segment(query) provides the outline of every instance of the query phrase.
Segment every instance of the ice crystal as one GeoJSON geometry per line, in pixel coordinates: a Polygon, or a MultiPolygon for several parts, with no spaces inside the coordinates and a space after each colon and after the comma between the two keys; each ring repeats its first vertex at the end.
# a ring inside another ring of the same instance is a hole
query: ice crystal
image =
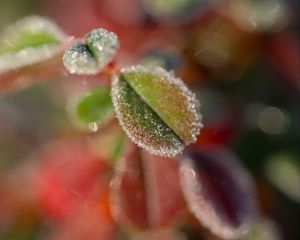
{"type": "Polygon", "coordinates": [[[70,73],[83,74],[96,74],[100,71],[112,60],[116,53],[119,46],[118,38],[115,34],[104,29],[95,29],[90,32],[86,37],[86,43],[75,43],[73,46],[66,50],[63,58],[63,62],[65,66],[70,73]]]}

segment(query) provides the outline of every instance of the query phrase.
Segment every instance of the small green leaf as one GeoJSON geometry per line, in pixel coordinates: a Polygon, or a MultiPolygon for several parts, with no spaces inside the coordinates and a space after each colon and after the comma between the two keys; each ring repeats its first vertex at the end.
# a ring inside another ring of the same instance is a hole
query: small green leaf
{"type": "Polygon", "coordinates": [[[0,73],[8,71],[17,68],[34,64],[50,58],[58,52],[60,44],[66,37],[62,31],[52,22],[47,18],[36,16],[32,16],[20,20],[13,25],[7,28],[7,30],[0,36],[0,73]]]}
{"type": "Polygon", "coordinates": [[[0,50],[0,54],[10,53],[14,53],[20,51],[25,48],[32,47],[37,47],[44,44],[53,44],[58,43],[58,39],[57,39],[51,34],[42,28],[40,32],[34,31],[31,29],[22,29],[20,33],[13,38],[8,42],[4,42],[1,46],[0,50]]]}
{"type": "Polygon", "coordinates": [[[64,65],[69,72],[73,74],[89,74],[91,75],[99,73],[113,58],[115,55],[119,46],[118,38],[115,34],[104,29],[93,29],[86,37],[86,43],[75,43],[73,46],[66,50],[64,55],[63,60],[64,65]]]}
{"type": "Polygon", "coordinates": [[[84,93],[75,104],[75,116],[77,120],[81,123],[85,125],[96,123],[98,125],[112,117],[114,112],[110,95],[110,90],[106,87],[102,87],[100,88],[94,89],[87,93],[84,93]]]}
{"type": "Polygon", "coordinates": [[[146,68],[138,66],[122,70],[121,74],[114,79],[112,87],[112,98],[117,116],[121,126],[134,143],[151,152],[163,156],[174,156],[182,151],[187,144],[195,141],[201,127],[201,116],[198,110],[198,105],[195,96],[191,93],[180,79],[176,78],[170,73],[161,68],[146,68]]]}

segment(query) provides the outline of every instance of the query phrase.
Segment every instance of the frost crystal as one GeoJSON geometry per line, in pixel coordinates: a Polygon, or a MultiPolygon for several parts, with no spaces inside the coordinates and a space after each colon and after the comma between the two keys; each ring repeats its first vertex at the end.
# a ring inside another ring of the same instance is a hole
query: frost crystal
{"type": "Polygon", "coordinates": [[[170,73],[161,68],[146,68],[139,66],[123,69],[120,76],[114,78],[112,86],[112,98],[116,113],[119,121],[124,130],[131,139],[136,144],[154,154],[171,157],[176,155],[181,152],[186,145],[195,141],[201,127],[201,116],[198,112],[198,105],[194,95],[191,93],[180,79],[176,78],[170,73]]]}
{"type": "Polygon", "coordinates": [[[118,38],[115,34],[104,29],[95,29],[89,33],[86,37],[86,44],[81,43],[77,43],[73,46],[65,51],[63,59],[63,63],[70,73],[83,74],[96,74],[100,71],[112,60],[116,53],[119,46],[118,38]]]}

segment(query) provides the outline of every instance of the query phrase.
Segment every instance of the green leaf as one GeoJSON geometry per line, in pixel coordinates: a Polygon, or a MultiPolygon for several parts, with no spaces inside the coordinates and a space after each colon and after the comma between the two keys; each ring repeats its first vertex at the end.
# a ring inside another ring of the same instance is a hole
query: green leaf
{"type": "Polygon", "coordinates": [[[21,29],[21,31],[14,37],[8,41],[3,43],[0,47],[0,54],[12,53],[20,51],[23,49],[31,47],[36,47],[45,44],[53,44],[58,43],[58,39],[44,29],[42,29],[38,32],[33,30],[34,29],[21,29]]]}
{"type": "Polygon", "coordinates": [[[82,123],[86,125],[93,123],[101,124],[101,123],[110,118],[111,118],[114,112],[110,95],[110,89],[106,87],[102,87],[100,88],[94,89],[89,92],[82,95],[77,102],[75,108],[75,114],[77,119],[82,123]]]}
{"type": "Polygon", "coordinates": [[[110,62],[111,62],[116,53],[119,46],[118,38],[115,34],[104,29],[93,29],[86,37],[86,43],[77,42],[72,46],[66,50],[63,58],[63,62],[65,67],[70,73],[74,74],[78,74],[93,75],[98,73],[110,62]]]}
{"type": "Polygon", "coordinates": [[[60,44],[66,37],[64,33],[52,22],[47,18],[36,16],[31,16],[18,21],[13,25],[7,28],[0,38],[0,73],[41,62],[42,61],[50,58],[58,53],[60,44]]]}
{"type": "Polygon", "coordinates": [[[147,150],[155,154],[166,156],[174,156],[182,151],[187,144],[195,141],[201,127],[201,117],[198,111],[198,105],[195,96],[191,93],[180,79],[176,78],[170,73],[161,68],[146,68],[139,66],[122,70],[121,74],[114,79],[112,87],[112,98],[117,116],[121,126],[133,142],[147,150]]]}

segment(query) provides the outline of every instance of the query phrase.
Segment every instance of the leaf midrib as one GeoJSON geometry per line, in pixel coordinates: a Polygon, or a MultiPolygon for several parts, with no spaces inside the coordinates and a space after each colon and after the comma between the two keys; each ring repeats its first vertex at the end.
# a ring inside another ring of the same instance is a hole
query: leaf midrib
{"type": "Polygon", "coordinates": [[[181,143],[185,145],[185,143],[174,131],[161,117],[158,112],[154,110],[140,94],[134,90],[133,86],[127,81],[126,80],[126,79],[123,75],[122,73],[120,76],[120,80],[126,82],[126,84],[127,84],[130,89],[136,94],[138,98],[140,98],[142,102],[144,102],[151,111],[161,120],[166,127],[170,129],[172,133],[176,136],[181,143]]]}

